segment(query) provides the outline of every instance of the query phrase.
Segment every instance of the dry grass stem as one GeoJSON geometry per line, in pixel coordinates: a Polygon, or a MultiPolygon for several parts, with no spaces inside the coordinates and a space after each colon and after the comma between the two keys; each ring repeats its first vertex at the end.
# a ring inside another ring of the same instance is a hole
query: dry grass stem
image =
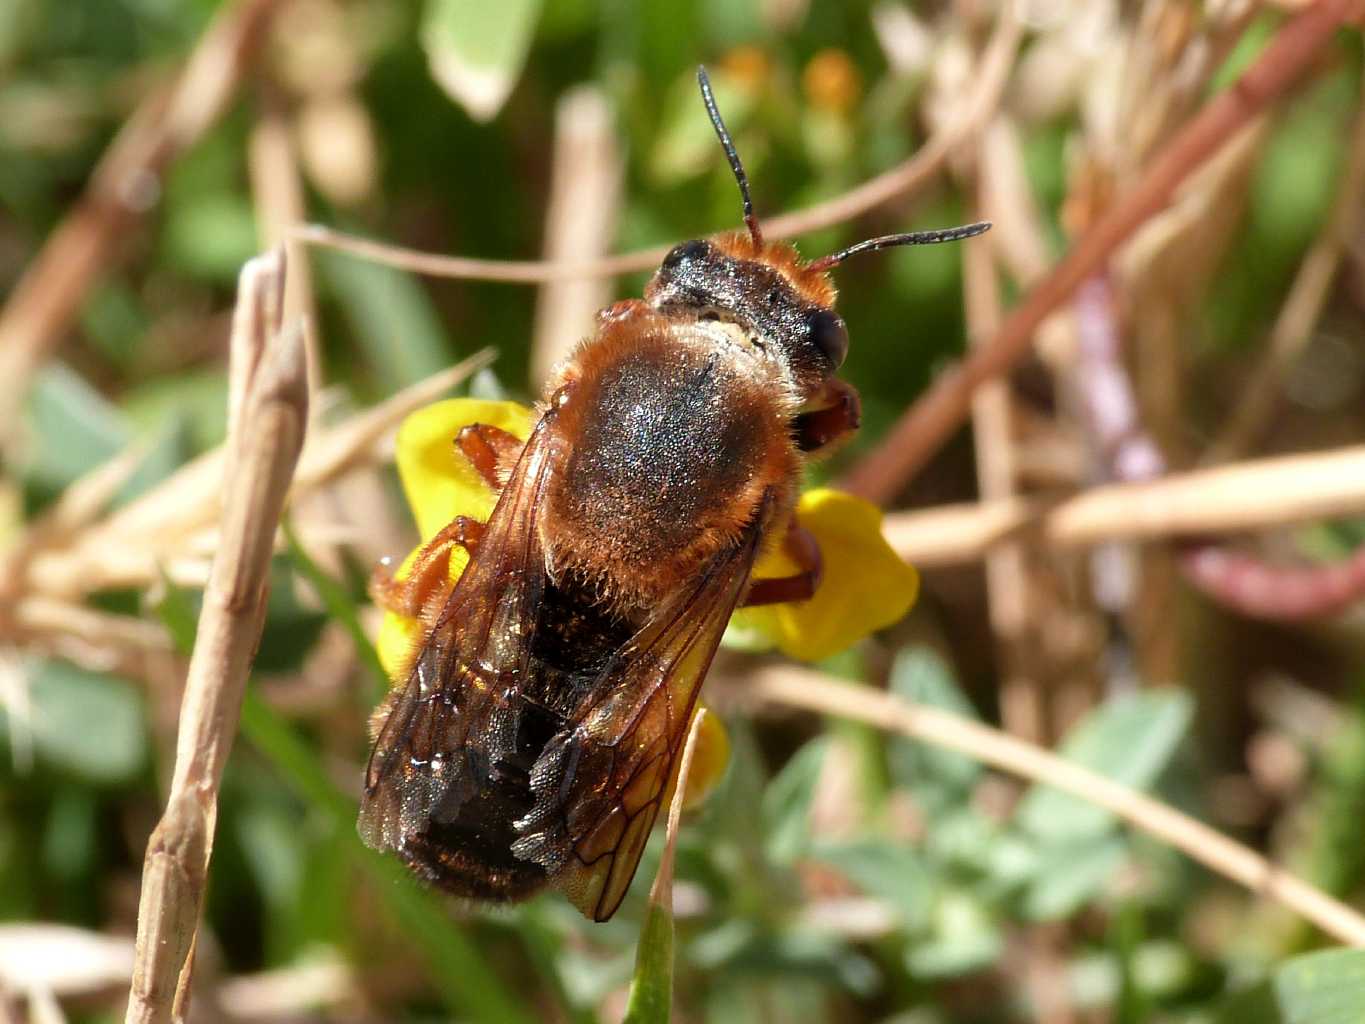
{"type": "MultiPolygon", "coordinates": [[[[975,78],[976,86],[963,107],[969,114],[943,131],[934,133],[922,148],[905,162],[841,195],[812,207],[761,220],[765,238],[785,238],[843,223],[895,198],[904,198],[934,178],[956,147],[974,136],[998,106],[1023,33],[1011,2],[1005,6],[975,78]]],[[[595,260],[564,262],[490,260],[425,253],[339,232],[321,225],[311,224],[297,228],[294,234],[304,242],[346,252],[375,262],[430,276],[528,284],[591,277],[605,277],[651,269],[668,253],[670,246],[662,246],[595,260]]]]}
{"type": "Polygon", "coordinates": [[[1285,24],[1255,62],[1234,85],[1215,96],[1157,153],[1136,185],[1109,208],[1066,254],[1051,273],[1030,291],[988,343],[974,350],[963,362],[942,374],[930,390],[907,411],[873,451],[841,481],[849,491],[880,503],[888,502],[938,449],[966,417],[973,392],[984,381],[1008,371],[1029,351],[1036,328],[1144,222],[1169,205],[1178,188],[1232,137],[1296,81],[1355,9],[1354,0],[1322,0],[1285,24]]]}
{"type": "Polygon", "coordinates": [[[116,614],[57,599],[32,594],[17,603],[14,614],[15,624],[21,632],[78,640],[96,648],[127,649],[145,652],[170,654],[174,649],[164,627],[157,623],[133,616],[116,614]]]}
{"type": "Polygon", "coordinates": [[[1268,861],[1255,852],[1161,802],[1020,739],[937,708],[916,705],[883,692],[857,687],[812,671],[788,667],[762,669],[746,680],[741,692],[749,699],[765,704],[801,708],[865,723],[963,754],[992,767],[1055,788],[1107,810],[1146,833],[1172,845],[1219,874],[1293,910],[1342,943],[1365,947],[1365,916],[1268,861]]]}
{"type": "MultiPolygon", "coordinates": [[[[292,323],[301,318],[308,323],[317,323],[316,305],[307,248],[290,234],[290,229],[306,221],[307,213],[304,189],[288,121],[275,93],[267,88],[262,95],[263,112],[253,127],[248,146],[248,167],[256,209],[258,241],[263,249],[283,247],[289,269],[284,285],[283,307],[285,323],[292,323]]],[[[315,416],[318,411],[316,397],[323,380],[320,354],[315,333],[310,331],[305,337],[310,389],[310,408],[315,416]]]]}
{"type": "Polygon", "coordinates": [[[66,925],[35,922],[19,922],[0,925],[0,985],[15,988],[36,987],[61,998],[94,994],[116,985],[127,985],[131,972],[134,949],[130,940],[66,925]]]}
{"type": "MultiPolygon", "coordinates": [[[[269,563],[278,522],[302,445],[307,421],[306,363],[299,329],[282,332],[258,313],[254,321],[263,335],[271,328],[271,343],[237,349],[265,348],[254,374],[240,384],[241,403],[229,441],[231,456],[224,487],[222,535],[204,600],[181,708],[175,768],[165,813],[148,842],[139,910],[136,960],[126,1019],[131,1024],[149,1024],[183,1017],[187,1003],[195,937],[202,906],[217,809],[217,790],[234,735],[247,675],[259,641],[265,613],[269,563]]],[[[244,274],[239,304],[262,304],[279,283],[260,274],[261,264],[252,264],[244,274]]]]}
{"type": "MultiPolygon", "coordinates": [[[[552,170],[546,217],[544,255],[548,264],[576,259],[596,259],[607,253],[613,239],[621,193],[622,167],[611,106],[602,90],[584,85],[571,90],[558,101],[552,170]]],[[[530,361],[531,387],[537,391],[552,369],[579,340],[591,333],[596,313],[612,299],[611,281],[604,277],[543,282],[538,295],[530,361]]]]}
{"type": "Polygon", "coordinates": [[[667,816],[665,849],[650,894],[650,900],[654,903],[671,909],[674,860],[687,781],[689,777],[696,745],[707,710],[699,705],[692,719],[681,757],[667,816]]]}
{"type": "Polygon", "coordinates": [[[0,444],[11,443],[30,379],[67,332],[93,283],[107,270],[131,227],[157,202],[165,169],[218,119],[231,98],[264,37],[269,18],[282,6],[282,0],[240,0],[225,7],[199,42],[186,67],[169,95],[161,91],[144,101],[120,131],[95,170],[83,196],[53,232],[0,311],[0,444]]]}
{"type": "Polygon", "coordinates": [[[898,554],[917,565],[935,566],[974,561],[995,545],[1022,532],[1055,547],[1087,547],[1107,541],[1219,534],[1258,530],[1365,513],[1365,446],[1354,446],[1327,452],[1271,458],[1162,477],[1153,481],[1102,485],[1056,504],[1019,498],[979,504],[969,503],[887,514],[883,530],[898,554]]]}

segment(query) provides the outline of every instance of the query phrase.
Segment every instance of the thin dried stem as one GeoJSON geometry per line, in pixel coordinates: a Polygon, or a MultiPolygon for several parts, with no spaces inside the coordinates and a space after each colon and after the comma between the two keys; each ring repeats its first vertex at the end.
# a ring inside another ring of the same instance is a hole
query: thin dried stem
{"type": "Polygon", "coordinates": [[[1356,0],[1321,0],[1285,24],[1251,67],[1233,85],[1212,99],[1155,157],[1136,186],[1106,212],[1010,314],[991,340],[944,374],[895,424],[875,449],[840,482],[849,491],[880,503],[888,502],[930,458],[967,416],[972,393],[980,383],[1008,371],[1029,351],[1036,328],[1144,222],[1170,204],[1178,187],[1257,114],[1286,91],[1334,36],[1334,31],[1356,12],[1356,0]]]}
{"type": "MultiPolygon", "coordinates": [[[[945,130],[936,133],[907,161],[841,195],[811,207],[762,220],[765,238],[786,238],[844,223],[895,198],[902,198],[922,187],[939,172],[949,156],[961,143],[973,137],[998,106],[1023,33],[1011,2],[1006,4],[987,49],[970,100],[963,106],[968,114],[945,130]]],[[[376,262],[429,276],[527,284],[595,277],[607,277],[654,268],[671,248],[662,246],[596,260],[565,262],[491,260],[426,253],[350,235],[314,223],[297,228],[293,234],[304,242],[345,252],[376,262]]]]}
{"type": "MultiPolygon", "coordinates": [[[[613,111],[605,94],[596,87],[584,85],[567,92],[557,104],[550,193],[545,215],[544,255],[550,264],[572,258],[598,258],[610,250],[621,200],[622,163],[615,137],[613,111]]],[[[556,364],[592,329],[596,312],[611,302],[611,281],[605,278],[585,278],[542,283],[537,299],[530,361],[531,387],[538,390],[556,364]]]]}
{"type": "Polygon", "coordinates": [[[90,289],[113,260],[132,226],[155,205],[166,168],[215,123],[226,107],[263,40],[269,19],[283,5],[281,0],[242,0],[226,6],[199,42],[171,93],[159,92],[142,103],[121,130],[95,170],[82,198],[58,225],[0,312],[0,444],[11,443],[30,379],[69,329],[90,289]]]}
{"type": "MultiPolygon", "coordinates": [[[[258,240],[263,248],[283,247],[289,268],[282,299],[284,322],[292,323],[301,318],[307,323],[316,323],[316,302],[306,246],[290,235],[290,229],[305,222],[307,215],[305,194],[290,126],[280,99],[271,88],[264,88],[261,97],[262,113],[253,127],[248,146],[248,166],[257,219],[258,240]]],[[[318,412],[316,398],[323,381],[323,370],[315,332],[309,331],[305,336],[310,392],[310,408],[318,412]]]]}
{"type": "Polygon", "coordinates": [[[887,514],[884,524],[885,536],[900,555],[918,566],[938,566],[978,560],[994,545],[1017,534],[1026,534],[1045,545],[1063,548],[1092,546],[1106,541],[1217,535],[1365,514],[1365,446],[1354,446],[1326,452],[1272,458],[1166,476],[1142,483],[1119,483],[1097,487],[1056,504],[1022,499],[939,506],[928,510],[887,514]]]}
{"type": "Polygon", "coordinates": [[[812,671],[783,666],[760,670],[744,683],[744,697],[766,704],[801,708],[865,723],[972,757],[982,763],[1041,784],[1051,786],[1107,810],[1146,833],[1166,842],[1218,873],[1293,910],[1342,943],[1365,947],[1365,916],[1202,823],[1145,794],[1003,732],[940,709],[915,704],[886,693],[854,686],[812,671]]]}
{"type": "Polygon", "coordinates": [[[681,757],[667,816],[665,850],[650,893],[650,901],[671,911],[673,871],[677,838],[679,831],[687,783],[690,773],[696,745],[707,710],[699,706],[692,719],[681,757]]]}
{"type": "MultiPolygon", "coordinates": [[[[260,313],[250,319],[262,334],[272,328],[273,341],[237,350],[265,349],[251,378],[243,382],[225,485],[221,540],[207,587],[181,708],[175,769],[165,813],[148,842],[139,912],[136,958],[126,1020],[138,1024],[184,1019],[195,943],[216,819],[218,786],[236,730],[246,680],[264,622],[269,564],[279,519],[302,444],[307,420],[306,366],[300,330],[295,328],[281,334],[260,313]]],[[[251,266],[243,275],[239,303],[263,303],[278,282],[251,266]]]]}

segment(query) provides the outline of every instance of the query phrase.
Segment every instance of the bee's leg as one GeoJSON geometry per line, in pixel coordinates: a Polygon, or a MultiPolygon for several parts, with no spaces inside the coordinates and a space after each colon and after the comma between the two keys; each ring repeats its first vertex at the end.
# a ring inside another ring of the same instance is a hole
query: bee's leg
{"type": "Polygon", "coordinates": [[[410,618],[419,617],[428,607],[443,607],[452,585],[450,578],[450,558],[454,546],[464,547],[472,556],[485,529],[484,524],[465,516],[458,516],[421,549],[406,576],[401,580],[395,579],[384,564],[377,567],[371,577],[369,588],[372,599],[382,608],[410,618]]]}
{"type": "Polygon", "coordinates": [[[848,382],[831,377],[820,397],[820,408],[799,414],[795,418],[796,442],[802,451],[810,453],[820,451],[845,438],[858,429],[861,421],[861,402],[857,392],[848,382]]]}
{"type": "Polygon", "coordinates": [[[493,490],[500,491],[525,443],[514,435],[500,428],[480,423],[475,423],[462,428],[456,438],[456,444],[460,451],[493,490]]]}
{"type": "Polygon", "coordinates": [[[783,539],[783,545],[788,555],[801,567],[801,571],[789,576],[755,580],[740,606],[754,606],[808,600],[813,596],[822,576],[823,562],[818,543],[810,532],[792,522],[783,539]]]}

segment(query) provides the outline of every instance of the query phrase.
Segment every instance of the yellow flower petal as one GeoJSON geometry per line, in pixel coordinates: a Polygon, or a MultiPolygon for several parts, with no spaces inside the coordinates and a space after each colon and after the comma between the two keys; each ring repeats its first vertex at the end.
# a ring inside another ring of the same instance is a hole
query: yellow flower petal
{"type": "MultiPolygon", "coordinates": [[[[456,438],[462,428],[477,422],[501,428],[524,441],[535,423],[535,411],[514,402],[462,399],[441,401],[412,413],[400,426],[396,444],[396,459],[403,488],[424,544],[460,514],[486,522],[496,501],[496,495],[455,446],[456,438]]],[[[420,625],[416,620],[390,612],[385,614],[376,641],[377,653],[386,672],[394,679],[406,672],[411,653],[420,639],[420,625]]],[[[468,554],[461,548],[455,548],[450,561],[450,580],[457,580],[467,564],[468,554]]],[[[421,546],[407,555],[394,576],[405,579],[421,546]]]]}
{"type": "MultiPolygon", "coordinates": [[[[738,634],[751,640],[757,633],[789,655],[804,661],[819,661],[849,647],[867,635],[900,619],[912,605],[918,592],[918,574],[895,554],[881,534],[881,511],[870,503],[833,489],[815,489],[802,494],[796,514],[797,522],[813,534],[823,555],[823,578],[811,600],[739,610],[731,620],[738,634]]],[[[764,556],[755,568],[755,578],[781,577],[799,569],[779,545],[764,556]]]]}
{"type": "Polygon", "coordinates": [[[702,720],[688,776],[683,793],[683,810],[689,811],[699,807],[714,791],[723,777],[729,764],[731,747],[727,729],[718,715],[708,709],[708,713],[702,720]]]}
{"type": "MultiPolygon", "coordinates": [[[[691,812],[701,806],[717,787],[728,767],[731,748],[727,729],[715,712],[706,707],[707,713],[701,723],[690,769],[683,793],[683,810],[691,812]]],[[[663,805],[665,810],[672,800],[677,787],[677,774],[681,766],[681,755],[673,767],[663,805]]],[[[697,715],[705,706],[700,700],[689,723],[689,730],[697,715]]]]}
{"type": "Polygon", "coordinates": [[[402,484],[424,543],[461,514],[486,522],[496,502],[496,495],[454,445],[460,429],[476,422],[498,427],[525,441],[535,422],[535,411],[513,402],[457,398],[435,403],[412,414],[401,424],[397,439],[396,459],[402,484]]]}

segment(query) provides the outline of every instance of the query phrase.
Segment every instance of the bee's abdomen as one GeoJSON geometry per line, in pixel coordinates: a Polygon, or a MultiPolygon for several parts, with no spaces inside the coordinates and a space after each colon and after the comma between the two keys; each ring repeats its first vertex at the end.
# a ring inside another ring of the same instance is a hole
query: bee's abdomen
{"type": "Polygon", "coordinates": [[[546,885],[553,875],[542,862],[518,856],[512,846],[522,837],[515,823],[530,812],[535,801],[531,783],[531,771],[551,739],[568,725],[581,699],[599,679],[604,667],[632,636],[639,624],[616,616],[576,580],[546,581],[530,635],[524,685],[507,699],[501,716],[508,726],[507,742],[491,745],[485,736],[448,755],[464,759],[461,768],[467,784],[453,788],[433,810],[422,831],[407,836],[398,853],[427,881],[461,897],[498,902],[519,901],[546,885]]]}

